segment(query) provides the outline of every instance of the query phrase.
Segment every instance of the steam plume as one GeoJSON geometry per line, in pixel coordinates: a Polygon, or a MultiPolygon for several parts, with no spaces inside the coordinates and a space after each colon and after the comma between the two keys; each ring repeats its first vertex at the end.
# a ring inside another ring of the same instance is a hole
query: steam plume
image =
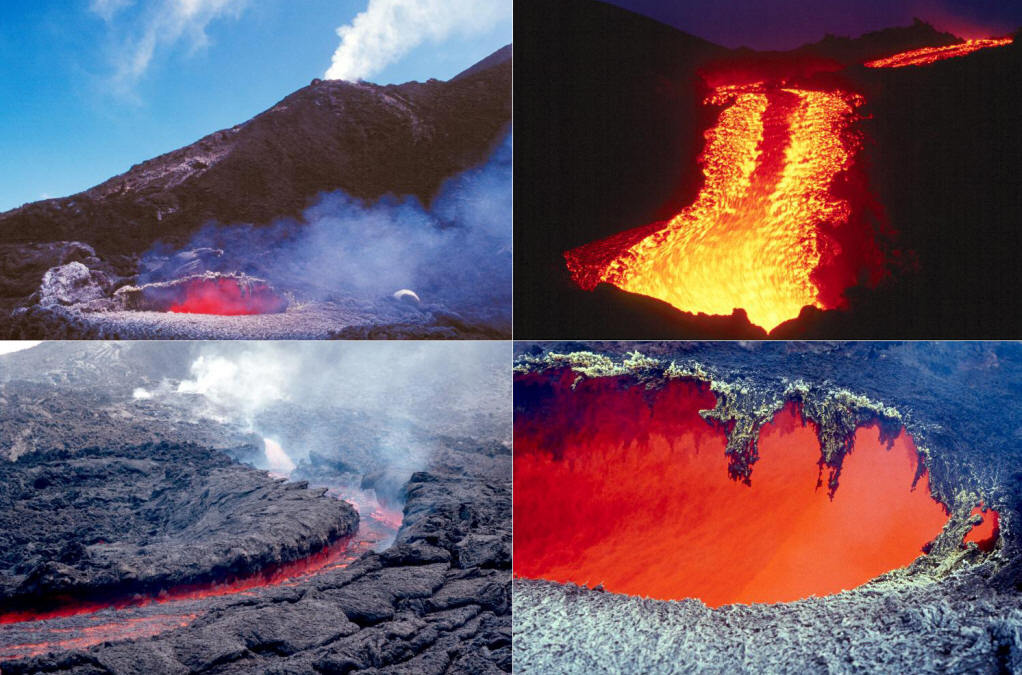
{"type": "MultiPolygon", "coordinates": [[[[412,197],[399,200],[390,196],[370,205],[340,192],[326,193],[304,215],[304,223],[285,219],[265,228],[247,225],[207,226],[187,245],[192,250],[223,250],[223,255],[211,260],[212,271],[242,271],[270,281],[279,289],[298,291],[301,300],[334,300],[338,298],[393,299],[394,292],[408,288],[426,303],[461,313],[484,312],[486,320],[510,320],[511,257],[512,139],[510,135],[485,165],[449,180],[428,210],[412,197]]],[[[168,251],[157,247],[145,258],[141,283],[164,281],[168,251]]]]}
{"type": "Polygon", "coordinates": [[[337,29],[341,42],[333,56],[332,64],[325,74],[326,79],[360,80],[378,72],[424,42],[441,42],[453,34],[470,35],[482,33],[491,29],[501,20],[510,17],[512,3],[508,0],[370,0],[367,9],[356,16],[352,22],[337,29]]]}

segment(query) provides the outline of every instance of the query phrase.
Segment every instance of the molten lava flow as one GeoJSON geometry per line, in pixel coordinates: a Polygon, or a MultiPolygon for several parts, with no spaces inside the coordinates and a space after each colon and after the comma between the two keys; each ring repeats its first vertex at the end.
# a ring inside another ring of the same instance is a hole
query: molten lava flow
{"type": "Polygon", "coordinates": [[[306,577],[326,571],[345,567],[367,548],[365,541],[359,541],[357,546],[352,546],[351,537],[341,539],[313,554],[291,562],[272,565],[253,575],[204,584],[193,584],[176,586],[153,595],[140,595],[103,602],[78,601],[71,599],[57,608],[40,611],[16,611],[0,615],[0,625],[67,617],[98,612],[107,609],[120,609],[230,595],[242,594],[253,589],[295,583],[306,577]]]}
{"type": "Polygon", "coordinates": [[[298,586],[312,576],[344,568],[366,552],[392,541],[401,522],[401,514],[378,505],[371,511],[364,510],[358,533],[354,537],[342,539],[303,559],[272,566],[248,577],[229,579],[224,582],[173,587],[154,595],[142,595],[99,602],[87,602],[68,598],[60,607],[43,611],[20,611],[0,615],[0,660],[18,659],[59,650],[78,649],[108,641],[144,638],[187,625],[206,611],[208,604],[202,602],[211,598],[235,595],[254,596],[263,588],[278,586],[298,586]]]}
{"type": "Polygon", "coordinates": [[[714,396],[702,386],[677,380],[658,390],[647,390],[619,378],[586,379],[573,386],[574,374],[559,376],[523,376],[517,381],[514,438],[514,568],[516,575],[592,585],[602,583],[608,591],[668,599],[698,597],[712,607],[734,602],[779,602],[846,590],[914,560],[949,520],[945,508],[931,498],[925,471],[917,481],[918,455],[910,438],[903,432],[888,449],[874,427],[857,430],[852,452],[845,456],[838,486],[832,500],[821,474],[820,447],[813,427],[802,424],[797,409],[790,405],[763,429],[750,486],[729,479],[724,433],[709,426],[697,412],[714,406],[714,396]]]}
{"type": "Polygon", "coordinates": [[[887,57],[867,62],[863,65],[872,68],[897,68],[901,67],[925,65],[946,59],[960,57],[985,48],[1004,46],[1013,43],[1013,37],[995,39],[972,39],[956,44],[939,47],[928,47],[904,52],[887,57]]]}
{"type": "Polygon", "coordinates": [[[992,551],[999,535],[999,513],[993,510],[985,508],[982,503],[973,509],[969,516],[979,516],[983,519],[969,531],[963,539],[963,546],[969,542],[975,542],[979,549],[986,552],[992,551]]]}
{"type": "Polygon", "coordinates": [[[226,276],[213,279],[199,278],[188,281],[183,290],[183,297],[177,302],[169,307],[167,311],[177,313],[214,314],[221,315],[249,315],[281,312],[286,306],[286,302],[267,288],[239,284],[234,278],[226,276]]]}
{"type": "Polygon", "coordinates": [[[705,133],[707,142],[700,159],[706,181],[694,203],[667,222],[574,249],[564,254],[573,279],[589,291],[603,281],[627,291],[659,298],[685,312],[725,315],[744,307],[751,322],[768,330],[797,315],[807,304],[828,309],[852,279],[842,280],[839,291],[821,288],[819,269],[826,255],[820,239],[821,223],[833,228],[847,224],[852,207],[831,192],[837,176],[848,169],[861,143],[849,129],[863,97],[841,91],[832,92],[770,86],[762,82],[748,85],[718,85],[706,102],[725,106],[716,125],[705,133]]]}

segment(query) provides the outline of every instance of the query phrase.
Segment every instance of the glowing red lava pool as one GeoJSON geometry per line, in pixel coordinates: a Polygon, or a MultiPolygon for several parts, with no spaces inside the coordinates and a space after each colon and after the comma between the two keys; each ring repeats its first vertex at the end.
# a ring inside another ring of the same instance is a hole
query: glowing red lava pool
{"type": "Polygon", "coordinates": [[[675,380],[658,389],[647,389],[620,378],[576,379],[574,372],[550,373],[517,377],[520,386],[541,393],[541,404],[517,408],[514,430],[514,573],[518,576],[604,587],[608,591],[664,599],[698,598],[713,607],[728,603],[782,602],[854,588],[885,572],[907,565],[940,533],[950,516],[945,507],[931,497],[928,478],[911,438],[904,431],[889,445],[881,441],[878,427],[858,428],[852,450],[844,457],[837,488],[831,496],[815,427],[804,422],[797,406],[790,404],[762,429],[749,485],[729,478],[724,430],[711,427],[698,413],[715,406],[715,396],[700,382],[675,380]]]}
{"type": "Polygon", "coordinates": [[[164,282],[126,287],[118,290],[116,295],[127,309],[143,311],[155,311],[175,313],[208,314],[229,316],[267,314],[284,312],[288,306],[288,300],[264,280],[240,274],[225,274],[207,273],[164,282]]]}

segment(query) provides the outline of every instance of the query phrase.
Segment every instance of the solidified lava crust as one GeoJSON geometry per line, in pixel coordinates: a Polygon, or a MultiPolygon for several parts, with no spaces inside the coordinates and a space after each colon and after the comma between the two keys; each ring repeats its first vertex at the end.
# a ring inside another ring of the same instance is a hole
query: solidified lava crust
{"type": "MultiPolygon", "coordinates": [[[[466,397],[472,399],[424,427],[405,417],[400,396],[388,400],[387,414],[343,407],[330,390],[322,401],[279,402],[260,417],[288,448],[310,449],[302,478],[324,481],[331,489],[280,480],[240,463],[263,453],[262,438],[205,417],[191,396],[159,394],[160,384],[187,376],[203,344],[134,343],[46,343],[25,352],[0,357],[0,512],[0,575],[15,591],[35,567],[67,572],[58,585],[67,589],[80,580],[112,581],[111,593],[130,589],[131,576],[165,579],[167,593],[149,604],[128,596],[125,606],[94,607],[96,611],[0,624],[0,668],[4,674],[52,672],[91,674],[318,672],[490,673],[511,671],[511,452],[508,446],[506,357],[497,349],[466,397]],[[257,574],[195,593],[174,584],[240,555],[257,574]],[[310,544],[293,564],[275,565],[271,561],[291,556],[290,542],[329,539],[329,532],[357,521],[359,530],[349,542],[343,536],[316,553],[310,544]],[[385,508],[355,512],[340,500],[359,487],[385,508]],[[417,455],[418,471],[395,465],[395,459],[417,455]],[[138,385],[154,391],[152,398],[133,396],[138,385]]],[[[419,377],[402,388],[423,400],[436,383],[419,377]]]]}
{"type": "Polygon", "coordinates": [[[36,452],[0,465],[0,550],[0,624],[37,615],[101,605],[138,594],[158,594],[163,589],[225,581],[305,557],[358,530],[359,515],[347,503],[324,497],[323,490],[309,490],[306,483],[283,483],[255,470],[232,462],[227,456],[199,446],[162,443],[128,447],[87,448],[77,452],[36,452]]]}

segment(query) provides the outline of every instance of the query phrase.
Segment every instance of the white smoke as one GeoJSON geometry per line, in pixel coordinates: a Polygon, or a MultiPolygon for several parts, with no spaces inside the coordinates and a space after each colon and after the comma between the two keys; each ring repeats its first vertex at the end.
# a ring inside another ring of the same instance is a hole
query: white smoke
{"type": "Polygon", "coordinates": [[[178,393],[202,395],[211,406],[207,413],[219,419],[230,419],[250,426],[255,414],[273,402],[289,399],[288,385],[297,364],[293,355],[283,350],[271,350],[267,344],[258,344],[230,357],[218,355],[202,355],[191,366],[192,379],[181,381],[177,388],[178,393]]]}
{"type": "Polygon", "coordinates": [[[270,472],[286,476],[290,474],[296,467],[296,465],[285,451],[279,442],[270,438],[264,438],[264,453],[267,464],[267,468],[270,472]]]}
{"type": "Polygon", "coordinates": [[[484,33],[494,28],[500,20],[511,18],[512,0],[370,0],[367,9],[356,16],[352,22],[337,29],[341,42],[332,58],[332,64],[325,74],[325,78],[354,81],[363,79],[379,72],[425,41],[439,43],[454,35],[469,36],[484,33]]]}
{"type": "Polygon", "coordinates": [[[153,398],[153,393],[146,389],[141,387],[134,389],[132,395],[133,399],[138,400],[148,400],[153,398]]]}
{"type": "MultiPolygon", "coordinates": [[[[449,179],[428,209],[415,198],[386,197],[371,205],[338,191],[321,195],[317,203],[305,210],[303,222],[284,219],[265,227],[208,224],[191,239],[186,250],[215,249],[222,252],[215,260],[216,271],[245,271],[267,280],[277,288],[295,291],[301,300],[335,300],[339,298],[360,298],[372,301],[386,297],[393,298],[397,289],[411,289],[420,301],[474,319],[510,323],[512,275],[512,172],[513,138],[510,132],[486,163],[449,179]]],[[[155,271],[142,273],[140,282],[166,281],[160,265],[174,250],[158,245],[145,257],[144,267],[155,271]]]]}
{"type": "Polygon", "coordinates": [[[39,341],[17,340],[0,340],[0,354],[5,354],[28,349],[41,343],[39,341]]]}

